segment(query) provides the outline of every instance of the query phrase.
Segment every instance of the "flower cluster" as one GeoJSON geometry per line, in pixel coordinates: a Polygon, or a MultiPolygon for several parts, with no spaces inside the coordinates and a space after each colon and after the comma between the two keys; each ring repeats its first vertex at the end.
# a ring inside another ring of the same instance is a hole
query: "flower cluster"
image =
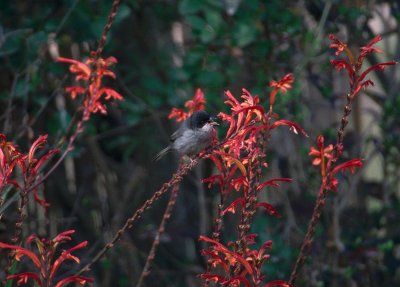
{"type": "Polygon", "coordinates": [[[386,66],[398,64],[394,61],[392,61],[379,63],[375,64],[368,68],[363,71],[361,71],[365,58],[369,55],[373,53],[381,53],[381,50],[373,46],[377,43],[383,39],[378,35],[366,45],[360,48],[361,51],[357,58],[355,57],[346,44],[341,41],[331,34],[329,37],[333,43],[329,46],[337,51],[334,53],[339,56],[342,52],[346,52],[347,60],[343,59],[337,59],[331,60],[331,64],[339,71],[343,69],[346,70],[350,81],[351,90],[350,97],[353,98],[360,92],[360,90],[374,84],[372,80],[366,78],[368,74],[375,70],[383,71],[386,66]]]}
{"type": "MultiPolygon", "coordinates": [[[[37,151],[43,148],[47,142],[47,135],[41,135],[32,144],[28,153],[24,154],[19,151],[17,146],[12,143],[7,141],[4,134],[0,134],[0,193],[4,190],[6,186],[10,184],[15,188],[22,191],[27,191],[34,185],[38,177],[39,170],[43,165],[46,162],[55,154],[59,152],[59,149],[54,149],[50,150],[38,158],[35,155],[37,151]],[[20,183],[12,177],[13,171],[16,166],[22,171],[24,182],[20,183]]],[[[44,200],[40,198],[37,192],[37,188],[33,188],[33,194],[37,203],[44,207],[48,207],[48,203],[44,200]]]]}
{"type": "Polygon", "coordinates": [[[81,260],[76,256],[71,254],[75,251],[87,247],[87,241],[82,242],[71,248],[59,252],[59,245],[71,240],[71,235],[76,231],[72,230],[68,230],[59,234],[54,238],[49,240],[44,238],[40,238],[34,234],[28,237],[26,241],[27,244],[35,243],[37,248],[38,256],[31,250],[16,245],[12,245],[0,242],[0,248],[5,249],[10,249],[15,255],[15,260],[20,261],[22,257],[27,257],[39,271],[33,272],[24,272],[17,274],[7,276],[7,280],[13,280],[17,279],[17,285],[26,284],[29,280],[33,280],[39,287],[51,287],[49,286],[62,287],[72,282],[81,285],[85,285],[86,283],[93,282],[93,279],[82,276],[68,276],[56,282],[54,279],[57,272],[61,265],[67,260],[71,260],[79,264],[81,260]]]}
{"type": "Polygon", "coordinates": [[[0,134],[0,195],[4,190],[7,185],[11,184],[15,186],[15,187],[19,187],[18,183],[14,180],[11,179],[12,174],[15,166],[22,161],[21,160],[22,154],[18,151],[18,147],[11,142],[8,142],[4,134],[0,134]]]}
{"type": "MultiPolygon", "coordinates": [[[[229,242],[226,246],[215,240],[204,236],[200,236],[199,240],[209,243],[211,247],[209,250],[203,250],[202,254],[211,258],[207,261],[215,268],[220,268],[225,274],[229,274],[230,270],[237,268],[239,265],[241,270],[240,275],[229,278],[225,276],[216,274],[202,274],[201,278],[208,281],[213,282],[222,286],[230,286],[234,287],[243,286],[249,287],[256,286],[261,286],[263,278],[264,277],[261,272],[261,267],[271,256],[265,252],[272,248],[272,241],[269,240],[263,243],[260,249],[250,249],[248,246],[244,256],[239,255],[236,251],[234,242],[229,242]],[[246,278],[250,276],[251,280],[246,278]]],[[[282,280],[273,280],[262,286],[267,287],[290,287],[290,284],[282,280]]],[[[245,239],[247,244],[245,245],[247,246],[255,244],[256,234],[249,234],[245,239]]]]}
{"type": "MultiPolygon", "coordinates": [[[[270,95],[270,110],[266,112],[258,96],[254,96],[244,88],[240,101],[230,91],[225,92],[227,99],[225,103],[230,106],[231,113],[219,113],[219,117],[229,125],[225,138],[219,148],[214,150],[209,157],[214,163],[219,172],[202,181],[210,186],[218,183],[221,195],[224,201],[228,201],[231,192],[240,193],[239,197],[235,194],[235,199],[219,211],[217,222],[221,222],[228,213],[236,213],[240,210],[240,222],[238,226],[238,241],[228,243],[229,248],[222,244],[219,237],[220,228],[214,231],[212,238],[202,236],[200,240],[210,243],[209,249],[203,251],[204,255],[210,257],[208,271],[200,276],[208,283],[212,281],[221,286],[260,286],[264,278],[261,266],[269,257],[263,253],[272,246],[270,240],[262,246],[260,250],[254,250],[248,247],[254,243],[254,234],[249,233],[252,221],[257,209],[261,208],[271,215],[280,217],[279,213],[273,206],[266,202],[259,202],[257,194],[269,186],[279,186],[279,182],[290,182],[291,178],[277,178],[261,181],[263,169],[268,166],[265,160],[265,152],[270,133],[275,128],[282,125],[288,125],[293,132],[306,135],[305,131],[298,125],[290,121],[276,119],[277,115],[272,113],[272,107],[278,90],[285,93],[290,87],[294,80],[293,74],[287,74],[281,80],[271,82],[272,91],[270,95]]],[[[279,280],[268,283],[263,286],[291,286],[287,283],[279,280]]]]}
{"type": "Polygon", "coordinates": [[[176,121],[179,122],[183,121],[189,117],[190,117],[190,115],[199,110],[204,110],[205,106],[204,106],[206,102],[204,94],[201,90],[202,89],[197,89],[193,98],[193,99],[186,101],[185,105],[186,111],[185,110],[173,107],[169,115],[168,116],[169,119],[176,118],[176,121]]]}
{"type": "Polygon", "coordinates": [[[94,52],[91,57],[84,63],[72,59],[60,57],[56,61],[70,64],[70,72],[76,75],[74,80],[78,81],[82,80],[88,84],[85,86],[75,86],[67,87],[66,90],[70,94],[72,99],[74,99],[80,94],[85,96],[83,101],[84,113],[83,119],[86,121],[90,118],[91,114],[98,113],[106,114],[106,109],[102,101],[103,97],[105,101],[113,99],[116,100],[121,100],[124,98],[116,91],[109,87],[103,87],[103,77],[107,76],[115,79],[116,77],[115,73],[108,69],[109,67],[117,63],[116,57],[109,57],[105,59],[95,57],[94,52]]]}
{"type": "MultiPolygon", "coordinates": [[[[362,159],[353,159],[345,162],[334,167],[332,165],[333,153],[334,149],[332,143],[326,147],[324,145],[324,138],[321,134],[317,139],[317,148],[311,147],[309,154],[310,156],[315,157],[311,164],[316,165],[320,165],[322,179],[329,175],[329,182],[327,182],[328,187],[333,191],[337,191],[338,185],[338,181],[336,177],[335,177],[338,172],[344,172],[348,170],[352,173],[354,173],[355,169],[362,166],[362,159]],[[328,174],[326,171],[328,167],[333,170],[328,174]]],[[[339,148],[337,153],[341,153],[343,148],[339,148]]]]}

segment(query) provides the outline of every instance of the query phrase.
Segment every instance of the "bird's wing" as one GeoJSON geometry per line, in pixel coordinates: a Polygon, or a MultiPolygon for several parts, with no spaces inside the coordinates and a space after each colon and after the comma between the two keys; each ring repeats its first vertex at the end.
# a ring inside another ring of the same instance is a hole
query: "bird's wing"
{"type": "Polygon", "coordinates": [[[179,129],[173,133],[170,137],[170,141],[173,142],[183,134],[183,129],[181,128],[179,129]]]}
{"type": "Polygon", "coordinates": [[[173,142],[183,134],[185,130],[187,130],[189,128],[188,124],[188,120],[184,121],[186,122],[183,122],[179,129],[174,132],[170,137],[170,141],[173,142]]]}

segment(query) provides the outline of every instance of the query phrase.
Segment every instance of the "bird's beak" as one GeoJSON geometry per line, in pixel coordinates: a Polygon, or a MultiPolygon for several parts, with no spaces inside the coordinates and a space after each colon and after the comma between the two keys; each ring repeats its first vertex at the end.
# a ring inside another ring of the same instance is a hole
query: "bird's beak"
{"type": "Polygon", "coordinates": [[[213,116],[214,117],[210,117],[210,119],[209,124],[213,126],[215,126],[220,125],[216,122],[217,118],[213,116]]]}

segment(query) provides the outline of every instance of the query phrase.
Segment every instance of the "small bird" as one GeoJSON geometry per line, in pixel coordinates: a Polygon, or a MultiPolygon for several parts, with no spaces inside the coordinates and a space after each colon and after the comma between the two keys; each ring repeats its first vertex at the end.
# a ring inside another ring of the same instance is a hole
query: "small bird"
{"type": "Polygon", "coordinates": [[[161,159],[164,155],[173,150],[178,152],[180,156],[186,155],[189,156],[193,156],[200,152],[211,144],[213,137],[213,127],[218,124],[214,120],[205,110],[200,110],[195,112],[187,119],[185,121],[179,129],[171,135],[170,140],[170,145],[162,150],[155,156],[155,160],[161,159]]]}

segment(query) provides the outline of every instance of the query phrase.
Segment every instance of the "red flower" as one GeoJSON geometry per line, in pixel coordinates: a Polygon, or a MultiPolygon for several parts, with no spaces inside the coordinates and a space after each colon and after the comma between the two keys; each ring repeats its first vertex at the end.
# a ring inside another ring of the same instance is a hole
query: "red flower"
{"type": "Polygon", "coordinates": [[[317,148],[313,147],[310,148],[309,156],[312,156],[316,158],[312,161],[313,166],[314,165],[320,165],[322,178],[323,177],[324,177],[326,173],[326,171],[325,173],[326,167],[325,158],[330,159],[332,158],[333,145],[331,144],[327,146],[329,147],[324,148],[324,138],[321,134],[317,139],[317,148]]]}
{"type": "Polygon", "coordinates": [[[38,286],[43,286],[44,282],[51,282],[51,286],[61,287],[70,282],[74,282],[78,284],[83,285],[89,282],[93,282],[93,279],[82,276],[71,276],[64,278],[57,282],[53,282],[53,280],[58,269],[65,260],[71,260],[79,263],[80,261],[78,257],[72,255],[72,252],[87,246],[87,240],[67,250],[62,250],[60,255],[56,258],[55,255],[60,253],[56,250],[60,244],[71,240],[70,235],[74,233],[74,229],[61,233],[51,240],[40,238],[34,234],[28,237],[27,243],[35,242],[38,250],[39,256],[38,256],[33,252],[25,248],[19,246],[7,244],[0,242],[0,248],[14,250],[15,258],[18,262],[23,256],[27,257],[31,260],[38,270],[37,272],[23,272],[18,274],[7,276],[7,280],[18,279],[17,284],[20,285],[28,282],[29,278],[35,281],[38,286]]]}
{"type": "Polygon", "coordinates": [[[382,38],[380,35],[378,35],[365,46],[360,48],[361,52],[360,57],[365,57],[374,52],[378,53],[382,53],[383,52],[379,49],[375,47],[372,46],[383,39],[382,38]]]}
{"type": "Polygon", "coordinates": [[[273,105],[274,105],[276,95],[278,91],[281,91],[282,93],[286,93],[288,89],[292,89],[292,85],[291,85],[294,81],[295,79],[293,75],[294,74],[288,73],[290,74],[287,74],[278,81],[272,80],[269,85],[270,87],[274,87],[274,88],[270,95],[270,110],[271,110],[273,105]]]}
{"type": "Polygon", "coordinates": [[[176,121],[179,122],[183,121],[196,111],[205,109],[205,106],[204,106],[206,102],[204,94],[201,90],[202,89],[197,89],[193,98],[185,103],[186,111],[173,107],[168,117],[169,119],[176,118],[176,121]]]}
{"type": "Polygon", "coordinates": [[[17,150],[17,146],[15,146],[12,142],[8,142],[4,134],[0,134],[0,195],[1,195],[6,185],[11,184],[18,188],[21,186],[15,181],[10,179],[15,166],[20,164],[22,159],[22,154],[17,150]]]}
{"type": "Polygon", "coordinates": [[[336,53],[337,57],[340,53],[344,52],[347,48],[347,44],[344,43],[338,39],[333,35],[329,35],[329,39],[334,42],[331,44],[330,44],[329,48],[336,49],[335,55],[336,53]]]}
{"type": "Polygon", "coordinates": [[[354,56],[345,43],[342,42],[332,35],[330,35],[330,38],[334,43],[329,47],[337,49],[336,55],[338,55],[344,51],[348,57],[348,61],[340,59],[331,60],[331,64],[334,65],[337,70],[345,69],[347,71],[351,87],[351,92],[353,93],[349,97],[354,98],[360,91],[360,90],[374,84],[371,80],[364,80],[367,75],[374,70],[382,71],[386,66],[398,64],[394,61],[385,62],[376,64],[368,68],[362,72],[361,70],[364,62],[365,58],[372,53],[381,53],[381,50],[373,46],[383,38],[378,35],[365,46],[361,47],[361,51],[356,61],[354,60],[354,56]]]}
{"type": "Polygon", "coordinates": [[[85,98],[83,104],[84,109],[83,116],[83,120],[88,120],[93,113],[99,113],[106,114],[106,109],[102,101],[107,101],[112,99],[117,100],[123,100],[122,96],[112,88],[102,86],[103,77],[107,76],[115,79],[116,77],[115,73],[108,69],[110,66],[116,64],[117,60],[113,57],[109,57],[105,59],[101,58],[95,58],[92,53],[92,57],[84,63],[71,59],[60,57],[56,61],[70,64],[70,72],[76,74],[75,79],[77,81],[82,80],[86,82],[87,86],[75,86],[67,87],[66,90],[70,94],[72,99],[75,99],[79,95],[84,95],[85,98]]]}

